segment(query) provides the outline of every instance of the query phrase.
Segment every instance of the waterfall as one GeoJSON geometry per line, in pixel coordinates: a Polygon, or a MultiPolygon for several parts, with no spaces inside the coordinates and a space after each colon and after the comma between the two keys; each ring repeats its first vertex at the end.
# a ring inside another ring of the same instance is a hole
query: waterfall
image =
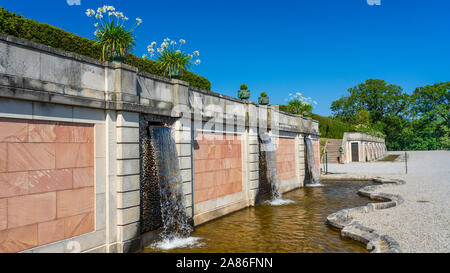
{"type": "Polygon", "coordinates": [[[320,184],[320,180],[319,171],[315,163],[313,144],[312,140],[309,138],[305,137],[305,184],[308,185],[318,185],[320,184]]]}
{"type": "Polygon", "coordinates": [[[259,140],[259,188],[256,200],[257,203],[261,203],[268,200],[276,200],[282,198],[278,191],[279,180],[277,174],[277,164],[276,157],[275,148],[271,140],[270,136],[266,135],[260,135],[259,140]]]}
{"type": "Polygon", "coordinates": [[[182,180],[179,168],[178,156],[174,139],[170,128],[162,127],[149,127],[149,133],[151,141],[151,147],[153,151],[158,175],[157,178],[159,186],[160,202],[159,206],[161,212],[162,228],[161,238],[170,240],[176,238],[188,236],[193,230],[192,226],[189,222],[185,207],[185,200],[182,188],[182,180]]]}

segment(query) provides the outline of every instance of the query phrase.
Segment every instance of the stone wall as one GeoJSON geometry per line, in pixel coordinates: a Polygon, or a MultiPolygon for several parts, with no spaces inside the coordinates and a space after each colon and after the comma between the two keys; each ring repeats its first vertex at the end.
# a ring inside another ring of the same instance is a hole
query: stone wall
{"type": "Polygon", "coordinates": [[[345,133],[343,139],[342,146],[344,153],[344,163],[357,162],[367,162],[374,161],[381,158],[385,156],[387,150],[384,139],[379,137],[364,133],[345,133]],[[352,144],[357,145],[358,149],[358,157],[353,159],[352,149],[352,144]]]}
{"type": "Polygon", "coordinates": [[[263,106],[195,88],[180,80],[171,80],[139,71],[134,67],[103,62],[16,38],[0,34],[0,111],[1,125],[9,128],[0,130],[0,251],[53,252],[128,252],[138,250],[153,240],[157,234],[153,232],[141,234],[140,227],[141,139],[142,125],[152,120],[163,121],[171,126],[177,147],[183,190],[187,212],[197,225],[254,204],[258,190],[259,166],[258,134],[269,133],[280,148],[277,152],[281,182],[281,191],[285,192],[302,186],[304,174],[304,137],[319,138],[318,123],[308,118],[282,113],[274,107],[263,106]],[[17,216],[21,219],[9,218],[10,198],[21,198],[16,202],[24,208],[17,216]],[[28,199],[36,194],[44,195],[46,207],[41,209],[28,199]],[[3,178],[11,173],[23,173],[21,179],[3,178]],[[18,156],[23,153],[37,157],[25,161],[18,156]],[[35,209],[40,211],[28,220],[23,220],[22,215],[30,215],[35,209]],[[26,243],[17,243],[13,238],[26,238],[26,243]],[[15,232],[16,226],[29,229],[15,232]],[[9,247],[16,243],[21,246],[16,248],[9,247]],[[35,184],[43,185],[38,187],[29,188],[35,184]],[[33,172],[41,172],[42,178],[33,172]],[[60,228],[64,225],[64,237],[60,228]]]}
{"type": "Polygon", "coordinates": [[[94,231],[94,208],[95,204],[94,181],[94,131],[93,126],[73,123],[18,119],[0,118],[0,204],[2,213],[0,217],[0,244],[0,252],[15,252],[47,244],[94,231]]]}

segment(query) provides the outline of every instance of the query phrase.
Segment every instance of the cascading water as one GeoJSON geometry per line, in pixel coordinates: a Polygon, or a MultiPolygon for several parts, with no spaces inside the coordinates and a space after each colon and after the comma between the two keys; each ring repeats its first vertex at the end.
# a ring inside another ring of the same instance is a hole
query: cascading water
{"type": "Polygon", "coordinates": [[[275,148],[271,140],[270,136],[265,135],[261,135],[259,139],[259,188],[257,197],[256,202],[261,203],[268,200],[272,200],[279,199],[280,195],[278,191],[278,182],[276,160],[275,148]]]}
{"type": "Polygon", "coordinates": [[[293,201],[289,200],[283,200],[282,196],[279,192],[279,186],[280,182],[278,178],[277,171],[276,149],[272,141],[270,136],[266,135],[260,135],[259,140],[259,188],[258,193],[256,199],[256,203],[260,203],[267,202],[272,205],[283,205],[293,203],[293,201]]]}
{"type": "Polygon", "coordinates": [[[195,243],[198,238],[187,237],[193,232],[193,226],[190,218],[186,215],[185,200],[182,188],[182,180],[179,168],[178,156],[174,139],[170,128],[159,126],[149,126],[147,129],[147,136],[142,139],[143,149],[142,155],[143,159],[142,165],[143,174],[141,210],[141,232],[145,232],[161,228],[160,236],[162,241],[155,243],[153,247],[164,249],[170,249],[175,247],[184,246],[195,243]]]}
{"type": "Polygon", "coordinates": [[[312,140],[309,138],[305,137],[305,185],[320,185],[320,182],[319,171],[315,163],[313,144],[312,140]]]}
{"type": "Polygon", "coordinates": [[[161,202],[160,202],[163,225],[163,231],[161,235],[164,239],[171,239],[175,237],[184,237],[189,235],[194,230],[189,223],[186,213],[182,188],[182,180],[179,168],[178,156],[174,139],[170,128],[164,127],[151,127],[149,128],[155,155],[156,155],[160,189],[161,202]]]}

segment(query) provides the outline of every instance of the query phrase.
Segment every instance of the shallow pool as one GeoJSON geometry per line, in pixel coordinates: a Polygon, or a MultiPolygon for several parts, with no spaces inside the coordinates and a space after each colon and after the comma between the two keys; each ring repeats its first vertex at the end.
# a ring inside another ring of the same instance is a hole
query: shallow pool
{"type": "Polygon", "coordinates": [[[196,227],[190,238],[184,246],[182,241],[177,243],[179,247],[168,250],[164,250],[153,247],[148,248],[143,252],[217,252],[221,253],[234,252],[242,253],[255,252],[273,253],[277,252],[300,253],[323,252],[367,252],[362,246],[354,242],[340,239],[339,232],[332,229],[325,224],[328,215],[342,209],[366,205],[371,200],[357,195],[357,190],[372,183],[369,182],[324,182],[324,187],[310,187],[299,189],[283,195],[283,199],[288,199],[294,201],[294,203],[276,206],[266,204],[242,210],[196,227]]]}

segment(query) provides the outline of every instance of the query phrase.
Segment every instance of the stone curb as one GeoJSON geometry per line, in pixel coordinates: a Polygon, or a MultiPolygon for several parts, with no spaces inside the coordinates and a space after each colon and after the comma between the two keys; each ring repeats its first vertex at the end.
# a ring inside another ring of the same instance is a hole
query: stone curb
{"type": "Polygon", "coordinates": [[[399,179],[390,179],[379,177],[336,174],[337,175],[325,175],[321,176],[321,181],[372,181],[381,184],[367,186],[359,190],[358,194],[384,203],[370,203],[366,206],[344,209],[332,214],[327,217],[327,223],[332,226],[341,230],[341,237],[348,238],[365,244],[367,249],[372,250],[372,253],[401,253],[400,246],[392,237],[379,234],[376,230],[363,226],[360,222],[353,219],[352,215],[355,213],[368,213],[377,210],[386,209],[397,206],[404,202],[404,199],[399,195],[384,193],[374,193],[375,190],[385,187],[387,185],[401,185],[407,183],[403,180],[399,179]]]}

